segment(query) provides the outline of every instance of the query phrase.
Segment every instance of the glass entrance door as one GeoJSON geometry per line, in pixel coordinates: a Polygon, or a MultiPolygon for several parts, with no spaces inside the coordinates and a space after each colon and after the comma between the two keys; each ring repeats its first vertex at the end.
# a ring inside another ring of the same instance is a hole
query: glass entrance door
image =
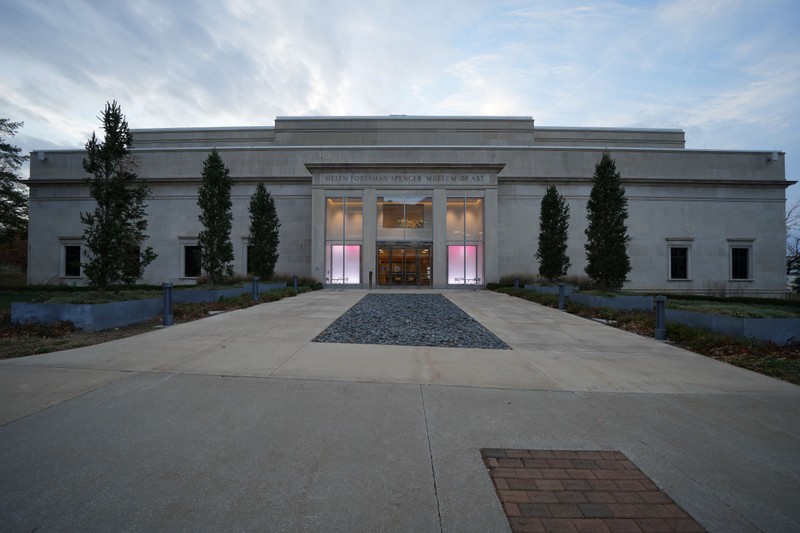
{"type": "Polygon", "coordinates": [[[431,243],[378,243],[378,254],[377,263],[378,267],[377,284],[383,286],[413,286],[417,287],[430,286],[432,265],[431,256],[431,243]]]}

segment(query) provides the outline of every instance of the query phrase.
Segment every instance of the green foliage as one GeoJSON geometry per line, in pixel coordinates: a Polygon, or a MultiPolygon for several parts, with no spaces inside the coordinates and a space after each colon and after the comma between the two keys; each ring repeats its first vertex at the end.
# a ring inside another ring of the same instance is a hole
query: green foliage
{"type": "Polygon", "coordinates": [[[519,278],[520,288],[526,284],[540,283],[542,280],[538,274],[528,273],[510,273],[512,274],[507,274],[500,277],[498,282],[499,286],[508,287],[513,287],[514,285],[515,278],[519,278]]]}
{"type": "Polygon", "coordinates": [[[535,255],[539,262],[539,275],[551,281],[565,275],[571,263],[566,253],[567,249],[568,231],[570,214],[568,205],[565,198],[560,194],[555,186],[549,186],[541,202],[540,215],[540,228],[538,249],[535,255]]]}
{"type": "Polygon", "coordinates": [[[21,166],[29,157],[21,154],[21,148],[11,144],[5,139],[16,136],[17,130],[24,124],[20,122],[12,122],[6,118],[0,118],[0,242],[11,242],[16,235],[27,235],[28,205],[27,186],[22,183],[19,173],[21,166]]]}
{"type": "Polygon", "coordinates": [[[608,152],[604,152],[600,161],[596,164],[593,179],[593,185],[587,205],[588,226],[586,230],[587,241],[585,246],[587,262],[585,271],[599,287],[606,289],[620,289],[631,268],[630,260],[625,246],[628,239],[626,222],[628,215],[624,188],[621,181],[621,176],[608,152]]]}
{"type": "Polygon", "coordinates": [[[262,279],[268,279],[273,276],[276,263],[279,257],[278,249],[280,224],[273,199],[263,183],[259,183],[254,193],[251,197],[249,207],[250,219],[249,236],[251,272],[262,279]]]}
{"type": "Polygon", "coordinates": [[[786,300],[774,300],[768,303],[742,302],[678,299],[668,298],[667,307],[671,309],[677,309],[711,314],[747,318],[800,318],[800,305],[789,306],[778,303],[786,300]]]}
{"type": "Polygon", "coordinates": [[[505,294],[537,303],[544,306],[558,308],[558,295],[538,293],[538,292],[522,288],[506,287],[496,287],[496,292],[505,294]]]}
{"type": "Polygon", "coordinates": [[[83,271],[90,284],[103,291],[113,284],[132,285],[143,273],[146,266],[157,257],[150,246],[141,251],[141,245],[147,237],[146,205],[145,200],[150,196],[150,190],[146,183],[139,181],[133,170],[136,164],[129,154],[133,139],[119,105],[115,101],[107,104],[100,118],[104,128],[104,141],[99,142],[94,132],[86,144],[87,158],[83,160],[84,170],[90,175],[84,180],[89,186],[89,194],[98,203],[93,213],[80,213],[81,221],[87,226],[84,232],[86,263],[82,264],[83,271]]]}
{"type": "Polygon", "coordinates": [[[231,194],[232,182],[229,171],[218,152],[214,148],[203,164],[202,181],[198,194],[198,205],[201,211],[198,218],[204,228],[198,236],[198,244],[201,250],[201,266],[211,279],[213,284],[221,284],[226,276],[231,277],[234,273],[232,263],[234,256],[233,246],[230,237],[233,219],[231,194]]]}

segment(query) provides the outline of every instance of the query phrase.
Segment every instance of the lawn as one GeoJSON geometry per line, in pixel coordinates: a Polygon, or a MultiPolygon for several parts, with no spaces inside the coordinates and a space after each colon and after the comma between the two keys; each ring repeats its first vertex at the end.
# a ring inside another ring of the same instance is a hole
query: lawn
{"type": "Polygon", "coordinates": [[[668,299],[667,308],[704,313],[746,318],[800,318],[800,302],[796,305],[783,305],[764,303],[760,300],[756,303],[746,303],[738,301],[732,302],[705,300],[668,299]]]}

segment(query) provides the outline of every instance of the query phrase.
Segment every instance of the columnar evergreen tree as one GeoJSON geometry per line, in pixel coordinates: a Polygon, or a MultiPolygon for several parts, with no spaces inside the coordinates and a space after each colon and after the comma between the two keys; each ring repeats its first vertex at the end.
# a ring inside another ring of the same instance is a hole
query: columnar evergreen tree
{"type": "Polygon", "coordinates": [[[143,275],[145,267],[155,259],[156,255],[151,247],[141,249],[142,243],[147,239],[146,200],[151,192],[146,183],[137,179],[135,162],[130,154],[133,139],[119,105],[115,101],[107,104],[100,118],[104,132],[103,142],[99,141],[94,133],[86,145],[87,157],[83,161],[84,170],[90,175],[84,179],[89,186],[89,194],[98,203],[93,213],[80,213],[81,221],[87,226],[84,232],[86,262],[81,265],[89,283],[102,291],[111,285],[121,283],[130,285],[143,275]]]}
{"type": "Polygon", "coordinates": [[[202,181],[198,194],[198,202],[201,212],[198,217],[204,228],[198,236],[198,244],[201,250],[201,267],[215,284],[224,282],[225,276],[232,276],[234,272],[231,264],[234,259],[233,246],[230,237],[233,217],[231,196],[232,182],[229,171],[218,152],[214,148],[205,161],[202,174],[202,181]]]}
{"type": "Polygon", "coordinates": [[[18,173],[23,162],[28,159],[28,155],[21,155],[21,148],[12,145],[5,139],[15,136],[17,131],[24,123],[18,122],[12,122],[6,118],[0,118],[0,242],[13,241],[16,235],[25,235],[27,231],[28,209],[27,187],[21,183],[21,179],[18,173]]]}
{"type": "Polygon", "coordinates": [[[587,206],[588,227],[586,231],[587,241],[585,246],[587,261],[585,272],[598,286],[608,289],[620,289],[632,267],[627,252],[626,245],[628,238],[626,222],[628,215],[625,191],[614,161],[608,152],[604,152],[600,161],[596,164],[593,179],[593,184],[587,206]]]}
{"type": "Polygon", "coordinates": [[[571,263],[566,251],[567,247],[569,220],[570,216],[569,207],[564,197],[560,194],[555,186],[549,186],[541,202],[540,215],[540,228],[538,248],[535,256],[539,261],[539,274],[549,280],[553,280],[566,274],[571,263]]]}
{"type": "Polygon", "coordinates": [[[251,198],[249,206],[250,218],[249,238],[250,250],[250,260],[253,274],[263,279],[268,279],[272,277],[278,257],[279,232],[280,224],[273,199],[263,183],[259,183],[251,198]]]}

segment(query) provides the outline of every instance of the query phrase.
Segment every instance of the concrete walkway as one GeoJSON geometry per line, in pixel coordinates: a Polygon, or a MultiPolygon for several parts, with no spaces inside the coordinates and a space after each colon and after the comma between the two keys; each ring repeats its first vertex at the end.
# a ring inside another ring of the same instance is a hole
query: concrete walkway
{"type": "Polygon", "coordinates": [[[483,531],[508,531],[507,521],[481,458],[480,448],[621,451],[709,531],[799,531],[800,522],[800,388],[549,308],[487,291],[448,291],[443,294],[513,347],[505,351],[310,343],[312,339],[367,291],[321,291],[91,347],[0,362],[0,531],[62,530],[483,531]]]}

